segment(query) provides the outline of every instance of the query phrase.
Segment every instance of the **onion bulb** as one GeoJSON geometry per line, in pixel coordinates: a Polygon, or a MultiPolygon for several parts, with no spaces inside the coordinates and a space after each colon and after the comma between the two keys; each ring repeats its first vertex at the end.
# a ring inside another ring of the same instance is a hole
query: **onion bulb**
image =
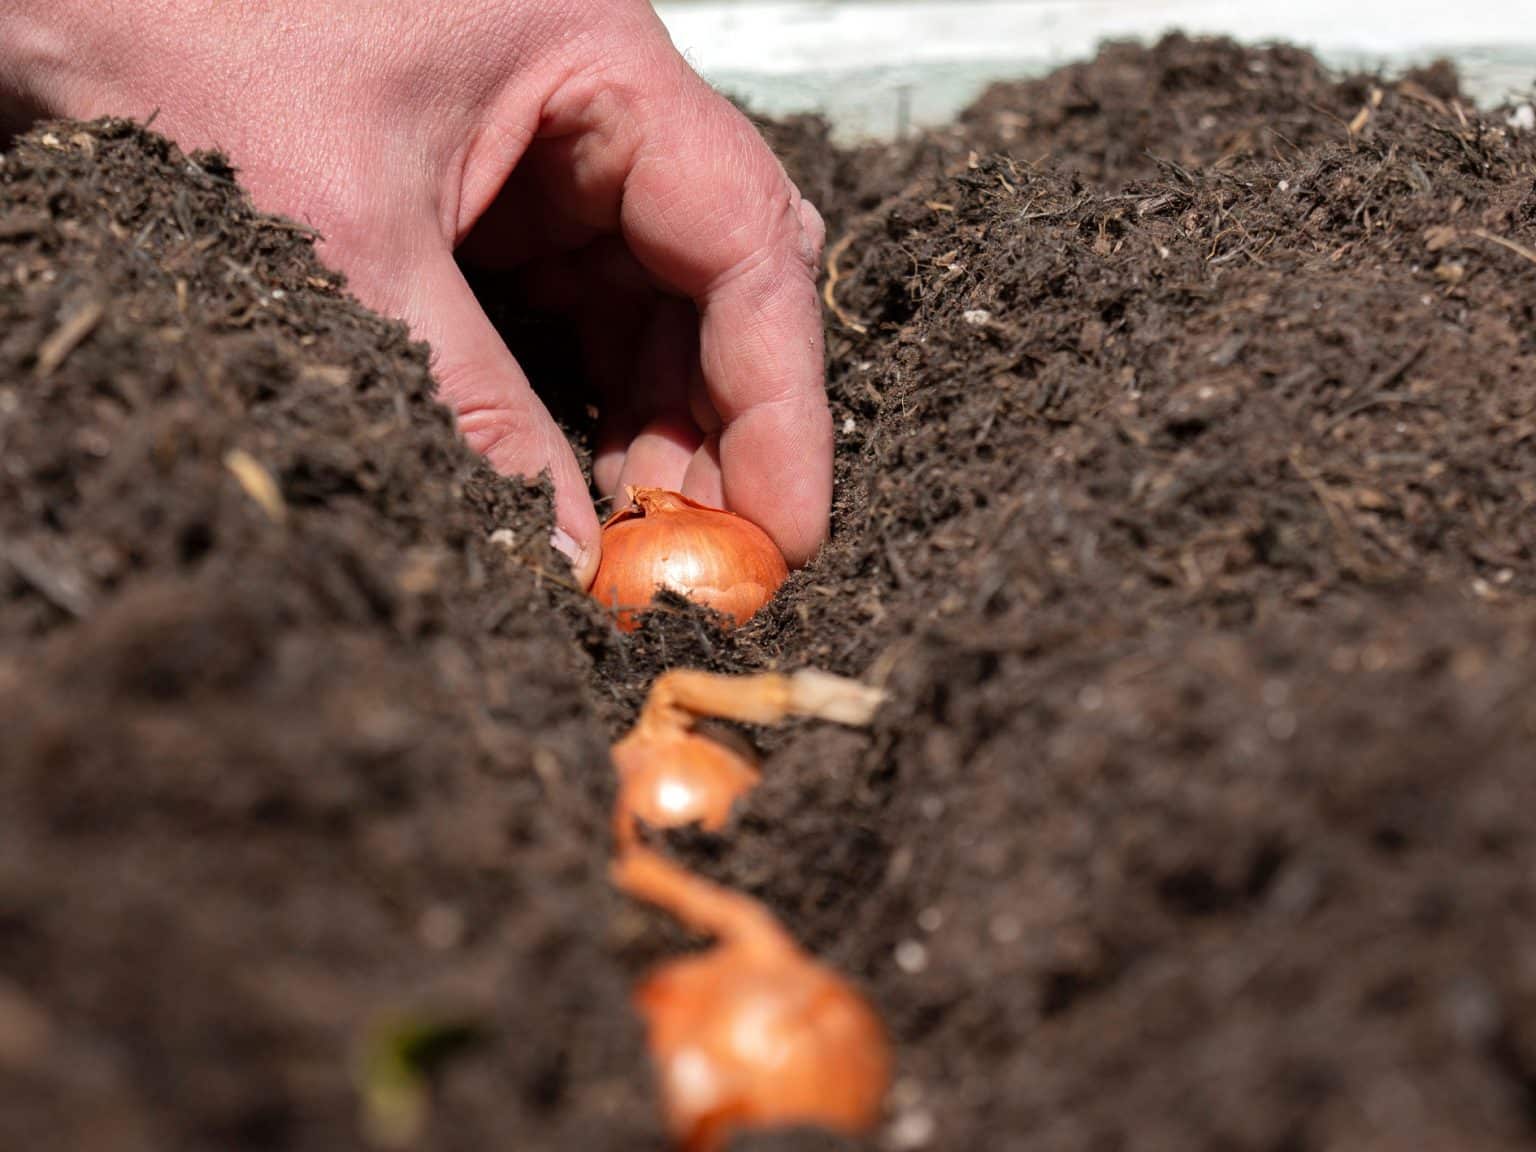
{"type": "Polygon", "coordinates": [[[711,608],[741,625],[768,602],[788,575],[787,564],[765,531],[735,513],[709,507],[665,489],[630,487],[627,492],[630,504],[610,517],[603,526],[601,562],[592,587],[592,596],[614,612],[620,630],[633,631],[638,625],[638,615],[661,590],[668,590],[711,608]]]}
{"type": "Polygon", "coordinates": [[[668,1128],[685,1152],[717,1152],[740,1130],[814,1125],[852,1134],[868,1131],[878,1120],[892,1065],[887,1042],[877,1015],[850,984],[802,952],[761,904],[686,873],[645,848],[635,848],[616,864],[615,881],[632,895],[658,905],[695,930],[717,937],[715,947],[670,962],[653,972],[636,990],[635,1003],[647,1026],[648,1044],[659,1075],[668,1128]]]}
{"type": "Polygon", "coordinates": [[[736,801],[759,784],[760,774],[750,760],[712,738],[693,732],[637,732],[612,747],[612,758],[619,777],[619,793],[616,806],[616,835],[622,845],[631,837],[637,820],[657,829],[677,828],[696,823],[712,833],[725,827],[736,801]]]}
{"type": "Polygon", "coordinates": [[[753,758],[695,730],[700,717],[709,717],[761,724],[777,723],[791,716],[813,717],[850,724],[868,724],[884,697],[881,692],[850,680],[806,668],[789,676],[770,672],[745,676],[719,675],[691,669],[674,669],[655,679],[634,729],[611,748],[620,783],[615,815],[615,837],[622,846],[634,839],[636,821],[664,830],[696,823],[713,832],[726,826],[735,803],[761,781],[753,758]]]}

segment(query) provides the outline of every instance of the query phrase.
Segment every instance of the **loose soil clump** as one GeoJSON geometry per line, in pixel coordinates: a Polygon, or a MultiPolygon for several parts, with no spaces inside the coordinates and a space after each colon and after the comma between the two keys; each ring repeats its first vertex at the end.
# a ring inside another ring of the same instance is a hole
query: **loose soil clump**
{"type": "MultiPolygon", "coordinates": [[[[691,866],[764,900],[810,950],[859,982],[887,1018],[899,1068],[878,1148],[1512,1148],[1536,1145],[1536,694],[1536,140],[1465,104],[1444,69],[1394,81],[1329,75],[1302,52],[1172,38],[989,93],[952,128],[885,151],[838,151],[816,121],[774,125],[769,136],[829,218],[830,388],[839,443],[833,541],[751,625],[729,635],[680,602],[628,637],[561,581],[540,492],[492,477],[460,448],[432,398],[425,351],[349,301],[294,227],[253,213],[224,166],[122,124],[52,125],[21,140],[0,165],[0,1139],[93,1147],[347,1147],[381,1134],[367,1057],[407,1025],[475,1041],[429,1068],[428,1147],[661,1147],[659,1123],[628,986],[674,935],[607,890],[607,748],[660,668],[823,668],[880,682],[892,698],[869,732],[802,724],[756,733],[765,778],[727,830],[655,838],[691,866]]],[[[818,1133],[739,1138],[739,1149],[855,1147],[818,1133]]]]}

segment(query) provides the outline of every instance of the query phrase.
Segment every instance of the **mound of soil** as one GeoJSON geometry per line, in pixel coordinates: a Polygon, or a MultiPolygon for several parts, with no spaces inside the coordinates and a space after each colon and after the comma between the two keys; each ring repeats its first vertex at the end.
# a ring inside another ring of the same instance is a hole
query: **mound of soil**
{"type": "Polygon", "coordinates": [[[0,441],[0,1146],[342,1148],[359,1142],[358,1068],[402,1030],[472,1030],[482,1039],[444,1082],[432,1134],[439,1147],[488,1148],[515,1130],[540,1147],[630,1147],[656,1132],[639,1031],[627,1011],[626,976],[603,929],[614,905],[605,880],[606,738],[584,707],[580,658],[538,592],[538,568],[554,572],[541,494],[493,477],[462,449],[433,397],[425,349],[345,298],[295,227],[254,214],[217,157],[189,156],[125,123],[49,127],[20,142],[0,167],[0,441]]]}
{"type": "MultiPolygon", "coordinates": [[[[607,891],[605,750],[661,667],[824,667],[882,682],[893,698],[869,733],[804,724],[750,735],[765,753],[765,781],[723,835],[673,834],[671,852],[766,901],[809,947],[859,980],[889,1021],[900,1071],[875,1148],[1517,1148],[1536,1141],[1536,427],[1536,141],[1465,105],[1444,69],[1396,81],[1329,75],[1304,53],[1175,38],[990,92],[953,128],[895,148],[838,152],[815,120],[768,126],[770,138],[829,218],[830,388],[839,435],[833,541],[755,622],[728,637],[680,603],[626,636],[558,579],[542,493],[490,476],[461,450],[432,400],[424,350],[347,300],[295,227],[252,213],[225,167],[123,124],[51,125],[21,140],[0,168],[0,1144],[88,1147],[346,1147],[384,1136],[377,1067],[410,1030],[474,1041],[433,1066],[426,1147],[661,1147],[641,1038],[626,1006],[627,985],[672,934],[607,891]]],[[[740,1138],[735,1148],[814,1150],[859,1143],[798,1131],[740,1138]]]]}

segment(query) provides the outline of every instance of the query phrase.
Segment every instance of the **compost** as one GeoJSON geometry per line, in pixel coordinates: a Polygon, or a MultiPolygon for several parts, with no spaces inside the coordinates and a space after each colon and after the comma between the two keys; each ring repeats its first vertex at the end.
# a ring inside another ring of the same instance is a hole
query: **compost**
{"type": "MultiPolygon", "coordinates": [[[[725,827],[651,835],[651,848],[764,904],[804,948],[860,987],[889,1030],[896,1071],[880,1129],[865,1142],[805,1130],[741,1135],[746,1150],[1533,1148],[1536,1131],[1536,138],[1465,102],[1445,67],[1401,77],[1333,76],[1300,51],[1173,38],[988,91],[954,126],[891,146],[839,149],[811,118],[763,128],[832,225],[825,281],[838,482],[831,543],[737,631],[673,598],[629,634],[565,579],[542,488],[495,477],[461,447],[433,397],[428,350],[351,301],[302,226],[255,212],[227,164],[120,121],[40,125],[0,159],[0,1146],[104,1149],[664,1149],[664,1125],[630,989],[685,937],[608,884],[614,776],[608,753],[663,668],[742,672],[818,667],[883,687],[889,699],[867,730],[804,722],[722,734],[753,743],[763,777],[725,827]]],[[[488,299],[531,365],[560,361],[560,339],[487,280],[488,299]]],[[[557,405],[583,437],[585,408],[569,394],[557,405]]]]}

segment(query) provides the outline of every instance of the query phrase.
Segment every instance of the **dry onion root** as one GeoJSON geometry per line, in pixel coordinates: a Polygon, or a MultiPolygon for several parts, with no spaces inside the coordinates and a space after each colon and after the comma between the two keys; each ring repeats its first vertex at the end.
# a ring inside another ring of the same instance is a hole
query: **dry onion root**
{"type": "Polygon", "coordinates": [[[864,1132],[877,1122],[890,1074],[889,1047],[877,1015],[849,983],[805,954],[761,904],[687,873],[636,841],[637,821],[669,828],[696,821],[714,829],[725,824],[735,800],[758,782],[756,765],[693,729],[703,716],[769,725],[797,715],[852,724],[868,724],[883,698],[881,691],[815,670],[739,677],[676,669],[657,678],[634,730],[613,748],[621,789],[615,817],[620,854],[614,868],[614,883],[634,897],[661,907],[693,930],[716,939],[713,948],[660,966],[636,989],[635,1004],[646,1023],[669,1129],[684,1152],[717,1152],[736,1130],[812,1124],[850,1133],[864,1132]]]}
{"type": "Polygon", "coordinates": [[[635,847],[615,867],[615,883],[629,894],[663,908],[693,930],[716,937],[714,948],[669,962],[652,973],[635,992],[635,1003],[648,1028],[649,1045],[658,1070],[668,1127],[684,1152],[716,1152],[740,1129],[812,1124],[856,1135],[877,1122],[890,1074],[890,1055],[884,1031],[874,1011],[848,982],[807,956],[760,904],[687,873],[648,850],[635,847]]]}
{"type": "Polygon", "coordinates": [[[601,562],[591,589],[592,596],[614,613],[617,626],[625,632],[638,628],[640,614],[661,590],[669,590],[713,609],[741,625],[769,601],[788,575],[787,564],[764,530],[735,513],[709,507],[663,488],[627,488],[629,504],[615,512],[603,525],[601,562]]]}

